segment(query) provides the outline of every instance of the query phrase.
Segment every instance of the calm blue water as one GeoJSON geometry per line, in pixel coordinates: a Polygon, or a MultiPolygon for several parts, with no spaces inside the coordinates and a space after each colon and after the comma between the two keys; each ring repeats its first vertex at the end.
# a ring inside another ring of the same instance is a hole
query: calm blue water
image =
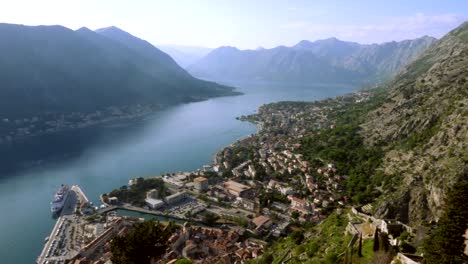
{"type": "Polygon", "coordinates": [[[251,114],[264,103],[286,100],[298,100],[309,101],[331,97],[353,91],[352,87],[340,86],[305,85],[297,86],[274,84],[260,84],[230,83],[246,94],[241,96],[217,98],[205,101],[177,106],[154,114],[146,119],[126,124],[116,124],[66,132],[32,139],[10,146],[0,146],[0,152],[4,158],[13,152],[15,159],[31,158],[31,153],[38,155],[52,155],[75,153],[74,158],[61,162],[47,163],[28,171],[7,176],[0,176],[0,256],[1,263],[33,263],[42,249],[44,239],[49,233],[55,222],[50,216],[49,203],[55,191],[62,183],[80,185],[91,200],[98,202],[99,194],[128,183],[128,179],[140,176],[148,176],[175,171],[194,170],[205,164],[209,164],[214,154],[223,147],[256,131],[255,125],[238,121],[234,118],[244,114],[251,114]]]}

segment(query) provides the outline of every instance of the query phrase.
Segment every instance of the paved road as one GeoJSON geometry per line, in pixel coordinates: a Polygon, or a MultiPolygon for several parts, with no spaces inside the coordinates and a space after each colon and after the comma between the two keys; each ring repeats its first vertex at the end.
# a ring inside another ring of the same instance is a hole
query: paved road
{"type": "Polygon", "coordinates": [[[67,215],[71,215],[74,213],[78,199],[78,197],[75,191],[71,190],[68,195],[67,199],[65,202],[63,210],[62,208],[61,216],[67,215]]]}

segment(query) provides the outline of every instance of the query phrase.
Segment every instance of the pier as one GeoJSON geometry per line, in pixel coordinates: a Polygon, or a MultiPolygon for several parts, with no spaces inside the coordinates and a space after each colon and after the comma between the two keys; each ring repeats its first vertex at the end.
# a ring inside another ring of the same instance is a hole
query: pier
{"type": "Polygon", "coordinates": [[[79,251],[71,247],[69,244],[72,235],[69,231],[69,226],[73,226],[78,221],[74,216],[77,203],[89,202],[89,201],[79,186],[72,186],[69,191],[65,199],[64,204],[56,223],[49,236],[49,240],[45,244],[43,249],[40,255],[37,259],[36,263],[40,264],[45,263],[65,263],[76,256],[79,251]]]}

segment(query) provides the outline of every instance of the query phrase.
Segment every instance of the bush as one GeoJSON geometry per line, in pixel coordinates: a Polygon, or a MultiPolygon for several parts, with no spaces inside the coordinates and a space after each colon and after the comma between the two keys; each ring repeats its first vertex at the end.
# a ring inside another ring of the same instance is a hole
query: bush
{"type": "Polygon", "coordinates": [[[404,253],[408,253],[413,254],[416,252],[416,248],[415,248],[410,244],[406,242],[402,242],[401,246],[399,247],[401,247],[401,251],[404,253]]]}
{"type": "Polygon", "coordinates": [[[203,216],[203,221],[206,225],[211,226],[212,226],[216,223],[219,218],[217,215],[210,212],[206,212],[203,216]]]}
{"type": "Polygon", "coordinates": [[[332,264],[333,262],[333,264],[337,263],[338,258],[338,254],[335,252],[329,252],[325,257],[325,262],[328,263],[332,264]]]}
{"type": "Polygon", "coordinates": [[[187,259],[180,259],[176,261],[175,264],[192,264],[193,262],[191,260],[187,259]]]}
{"type": "Polygon", "coordinates": [[[306,251],[306,249],[305,245],[300,245],[294,248],[294,254],[295,256],[299,256],[301,254],[306,251]]]}
{"type": "Polygon", "coordinates": [[[290,236],[293,242],[294,241],[297,245],[301,244],[301,243],[304,238],[304,231],[302,230],[296,230],[298,231],[294,231],[290,236]]]}
{"type": "Polygon", "coordinates": [[[263,254],[258,263],[261,264],[270,264],[272,263],[274,259],[273,255],[267,252],[268,253],[263,254]]]}
{"type": "Polygon", "coordinates": [[[313,241],[312,242],[308,244],[306,251],[307,254],[309,258],[314,256],[317,252],[319,248],[319,246],[317,242],[313,241]]]}

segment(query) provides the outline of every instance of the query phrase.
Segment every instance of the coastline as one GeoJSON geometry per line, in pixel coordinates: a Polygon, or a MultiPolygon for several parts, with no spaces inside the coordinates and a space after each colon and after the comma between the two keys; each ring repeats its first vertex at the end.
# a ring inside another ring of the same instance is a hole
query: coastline
{"type": "MultiPolygon", "coordinates": [[[[140,121],[147,117],[170,108],[182,105],[206,101],[215,98],[233,96],[240,96],[245,94],[239,91],[231,91],[231,93],[226,95],[222,95],[203,98],[193,98],[193,100],[169,105],[152,105],[138,106],[136,112],[133,112],[121,115],[117,115],[113,113],[96,120],[86,120],[64,126],[58,126],[34,133],[25,132],[18,135],[8,135],[0,138],[0,147],[5,144],[12,144],[19,141],[41,136],[70,131],[110,124],[114,123],[118,124],[122,122],[131,122],[140,121]]],[[[104,111],[111,111],[109,106],[109,108],[97,110],[96,113],[100,113],[104,111]]],[[[52,122],[60,122],[60,120],[49,120],[41,124],[43,125],[52,122]]],[[[122,110],[116,107],[117,111],[121,111],[122,110]]],[[[0,122],[7,122],[5,120],[0,120],[0,122]]],[[[90,113],[89,115],[94,115],[94,113],[90,113]]],[[[115,112],[115,109],[111,110],[115,112]]],[[[7,121],[12,123],[13,121],[7,121]]]]}
{"type": "MultiPolygon", "coordinates": [[[[157,107],[150,111],[145,111],[129,115],[113,116],[107,117],[91,122],[77,123],[72,126],[60,127],[59,129],[44,131],[38,133],[18,136],[6,141],[0,134],[0,150],[6,153],[15,149],[19,146],[25,146],[34,145],[38,142],[45,140],[49,142],[53,138],[57,137],[62,138],[69,138],[68,134],[72,135],[77,134],[85,134],[87,143],[69,152],[53,153],[48,153],[47,155],[34,157],[23,157],[19,151],[14,157],[1,173],[2,175],[0,178],[5,178],[16,174],[30,171],[35,169],[70,161],[79,156],[82,150],[94,144],[92,135],[96,129],[117,129],[130,127],[136,124],[145,122],[151,119],[157,114],[168,110],[174,107],[207,101],[216,98],[225,96],[216,96],[173,105],[157,107]]],[[[241,95],[244,93],[236,92],[231,96],[241,95]]],[[[0,120],[0,124],[4,121],[0,120]]]]}
{"type": "MultiPolygon", "coordinates": [[[[230,144],[223,147],[214,153],[212,157],[212,165],[214,166],[218,165],[216,161],[217,156],[228,147],[231,147],[236,144],[253,136],[257,135],[261,132],[263,124],[262,122],[254,122],[250,120],[244,120],[239,117],[236,117],[236,121],[237,120],[241,122],[247,122],[252,124],[256,126],[256,130],[255,132],[243,137],[240,137],[230,144]]],[[[259,108],[261,107],[260,105],[259,108]]]]}

